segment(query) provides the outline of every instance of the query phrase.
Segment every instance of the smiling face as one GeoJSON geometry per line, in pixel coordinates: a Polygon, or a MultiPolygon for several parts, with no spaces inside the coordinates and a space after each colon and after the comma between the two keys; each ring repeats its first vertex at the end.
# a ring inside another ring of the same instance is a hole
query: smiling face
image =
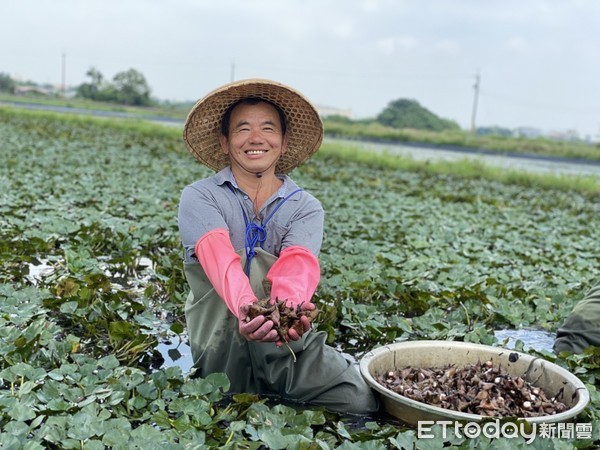
{"type": "Polygon", "coordinates": [[[222,151],[230,157],[231,165],[234,175],[246,176],[250,174],[274,175],[277,162],[282,154],[286,151],[288,138],[283,131],[278,111],[274,106],[266,102],[260,101],[254,104],[241,103],[234,107],[231,113],[227,135],[220,134],[220,142],[222,151]]]}

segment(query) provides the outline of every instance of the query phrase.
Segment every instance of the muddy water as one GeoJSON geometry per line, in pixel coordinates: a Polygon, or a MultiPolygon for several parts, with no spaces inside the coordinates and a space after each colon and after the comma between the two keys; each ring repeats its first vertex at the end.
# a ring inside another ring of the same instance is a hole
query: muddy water
{"type": "Polygon", "coordinates": [[[186,341],[180,340],[177,337],[172,340],[161,342],[157,347],[157,349],[161,354],[164,359],[163,368],[172,367],[180,367],[183,374],[189,373],[193,365],[191,350],[186,341]]]}
{"type": "MultiPolygon", "coordinates": [[[[494,333],[498,341],[498,345],[503,345],[509,349],[514,349],[518,340],[522,342],[525,351],[531,350],[552,352],[555,334],[547,331],[533,328],[525,328],[523,329],[512,329],[496,330],[494,333]]],[[[168,367],[179,366],[184,374],[188,374],[193,365],[191,351],[186,339],[183,335],[181,339],[177,337],[170,341],[164,341],[159,344],[157,348],[163,357],[164,361],[163,367],[168,367]]],[[[349,358],[353,358],[349,355],[345,354],[349,358]]],[[[358,365],[358,360],[354,362],[358,365]]]]}
{"type": "Polygon", "coordinates": [[[337,143],[369,151],[407,157],[421,161],[442,161],[455,162],[463,160],[476,160],[486,165],[502,167],[513,170],[537,173],[544,173],[558,175],[585,176],[600,177],[600,161],[580,161],[572,159],[522,154],[500,154],[484,150],[455,148],[456,149],[446,149],[415,145],[407,145],[391,143],[379,143],[342,139],[335,139],[327,138],[325,142],[337,143]]]}
{"type": "MultiPolygon", "coordinates": [[[[524,328],[522,329],[511,329],[497,330],[494,332],[499,345],[503,345],[507,348],[511,349],[515,348],[517,341],[523,342],[524,350],[546,351],[551,352],[556,334],[544,330],[532,328],[524,328]]],[[[161,354],[164,359],[163,367],[179,366],[184,374],[188,374],[193,365],[191,351],[185,334],[180,336],[175,336],[169,340],[162,340],[158,345],[157,349],[161,354]]],[[[52,273],[54,267],[47,261],[41,261],[38,265],[30,264],[28,277],[35,285],[39,278],[52,273]]],[[[142,258],[139,265],[151,265],[151,261],[146,258],[142,258]]],[[[345,356],[356,364],[359,364],[352,355],[345,354],[345,356]]]]}
{"type": "Polygon", "coordinates": [[[517,329],[513,330],[509,329],[495,331],[495,336],[501,344],[505,340],[507,340],[506,347],[510,349],[514,349],[517,341],[523,341],[525,351],[532,349],[538,351],[545,351],[552,352],[556,334],[543,330],[532,328],[525,328],[523,329],[517,329]]]}

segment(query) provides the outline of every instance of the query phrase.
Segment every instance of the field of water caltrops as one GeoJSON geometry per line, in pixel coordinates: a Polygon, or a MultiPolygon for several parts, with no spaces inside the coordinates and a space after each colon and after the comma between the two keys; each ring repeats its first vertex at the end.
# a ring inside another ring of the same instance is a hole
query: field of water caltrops
{"type": "MultiPolygon", "coordinates": [[[[348,432],[327,414],[267,406],[255,398],[237,397],[225,406],[220,403],[227,381],[219,377],[189,382],[176,366],[165,366],[155,348],[160,340],[186,340],[182,311],[185,294],[176,218],[178,197],[184,185],[210,172],[194,163],[174,130],[18,113],[0,109],[0,214],[0,437],[15,448],[22,443],[60,448],[94,448],[194,442],[254,447],[268,443],[324,441],[322,448],[335,448],[349,442],[374,448],[393,439],[412,440],[415,432],[384,423],[348,432]],[[277,424],[265,431],[268,420],[277,424]]],[[[554,330],[599,275],[600,201],[568,191],[554,191],[366,166],[327,155],[327,149],[291,176],[321,200],[326,211],[326,229],[321,258],[322,280],[317,295],[322,312],[318,327],[329,332],[331,343],[359,357],[367,348],[399,339],[450,339],[493,344],[493,329],[527,327],[554,330]]],[[[598,352],[580,357],[543,356],[576,371],[592,389],[592,404],[580,421],[597,421],[600,402],[595,391],[598,352]]]]}

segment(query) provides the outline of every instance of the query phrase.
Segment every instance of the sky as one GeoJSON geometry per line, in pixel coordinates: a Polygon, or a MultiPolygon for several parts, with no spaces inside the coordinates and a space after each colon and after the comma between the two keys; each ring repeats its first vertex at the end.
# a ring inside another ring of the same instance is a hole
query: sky
{"type": "Polygon", "coordinates": [[[546,133],[575,130],[584,138],[600,139],[600,1],[590,0],[169,0],[0,0],[0,72],[19,79],[61,85],[76,86],[89,80],[85,73],[93,66],[108,80],[120,72],[134,68],[143,74],[156,99],[176,101],[196,101],[217,87],[234,80],[257,77],[275,80],[298,89],[316,105],[351,111],[353,119],[374,118],[393,101],[402,98],[413,99],[437,115],[455,121],[465,129],[475,126],[534,127],[546,133]]]}

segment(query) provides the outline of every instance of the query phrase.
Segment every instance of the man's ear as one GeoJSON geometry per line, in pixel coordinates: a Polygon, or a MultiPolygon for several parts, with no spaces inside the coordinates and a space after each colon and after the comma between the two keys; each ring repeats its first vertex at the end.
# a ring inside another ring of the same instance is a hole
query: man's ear
{"type": "Polygon", "coordinates": [[[223,153],[228,154],[229,152],[228,144],[228,140],[226,136],[221,133],[219,133],[219,142],[223,153]]]}
{"type": "Polygon", "coordinates": [[[288,143],[288,135],[286,131],[286,134],[283,136],[281,153],[283,154],[284,153],[287,151],[288,143]]]}

